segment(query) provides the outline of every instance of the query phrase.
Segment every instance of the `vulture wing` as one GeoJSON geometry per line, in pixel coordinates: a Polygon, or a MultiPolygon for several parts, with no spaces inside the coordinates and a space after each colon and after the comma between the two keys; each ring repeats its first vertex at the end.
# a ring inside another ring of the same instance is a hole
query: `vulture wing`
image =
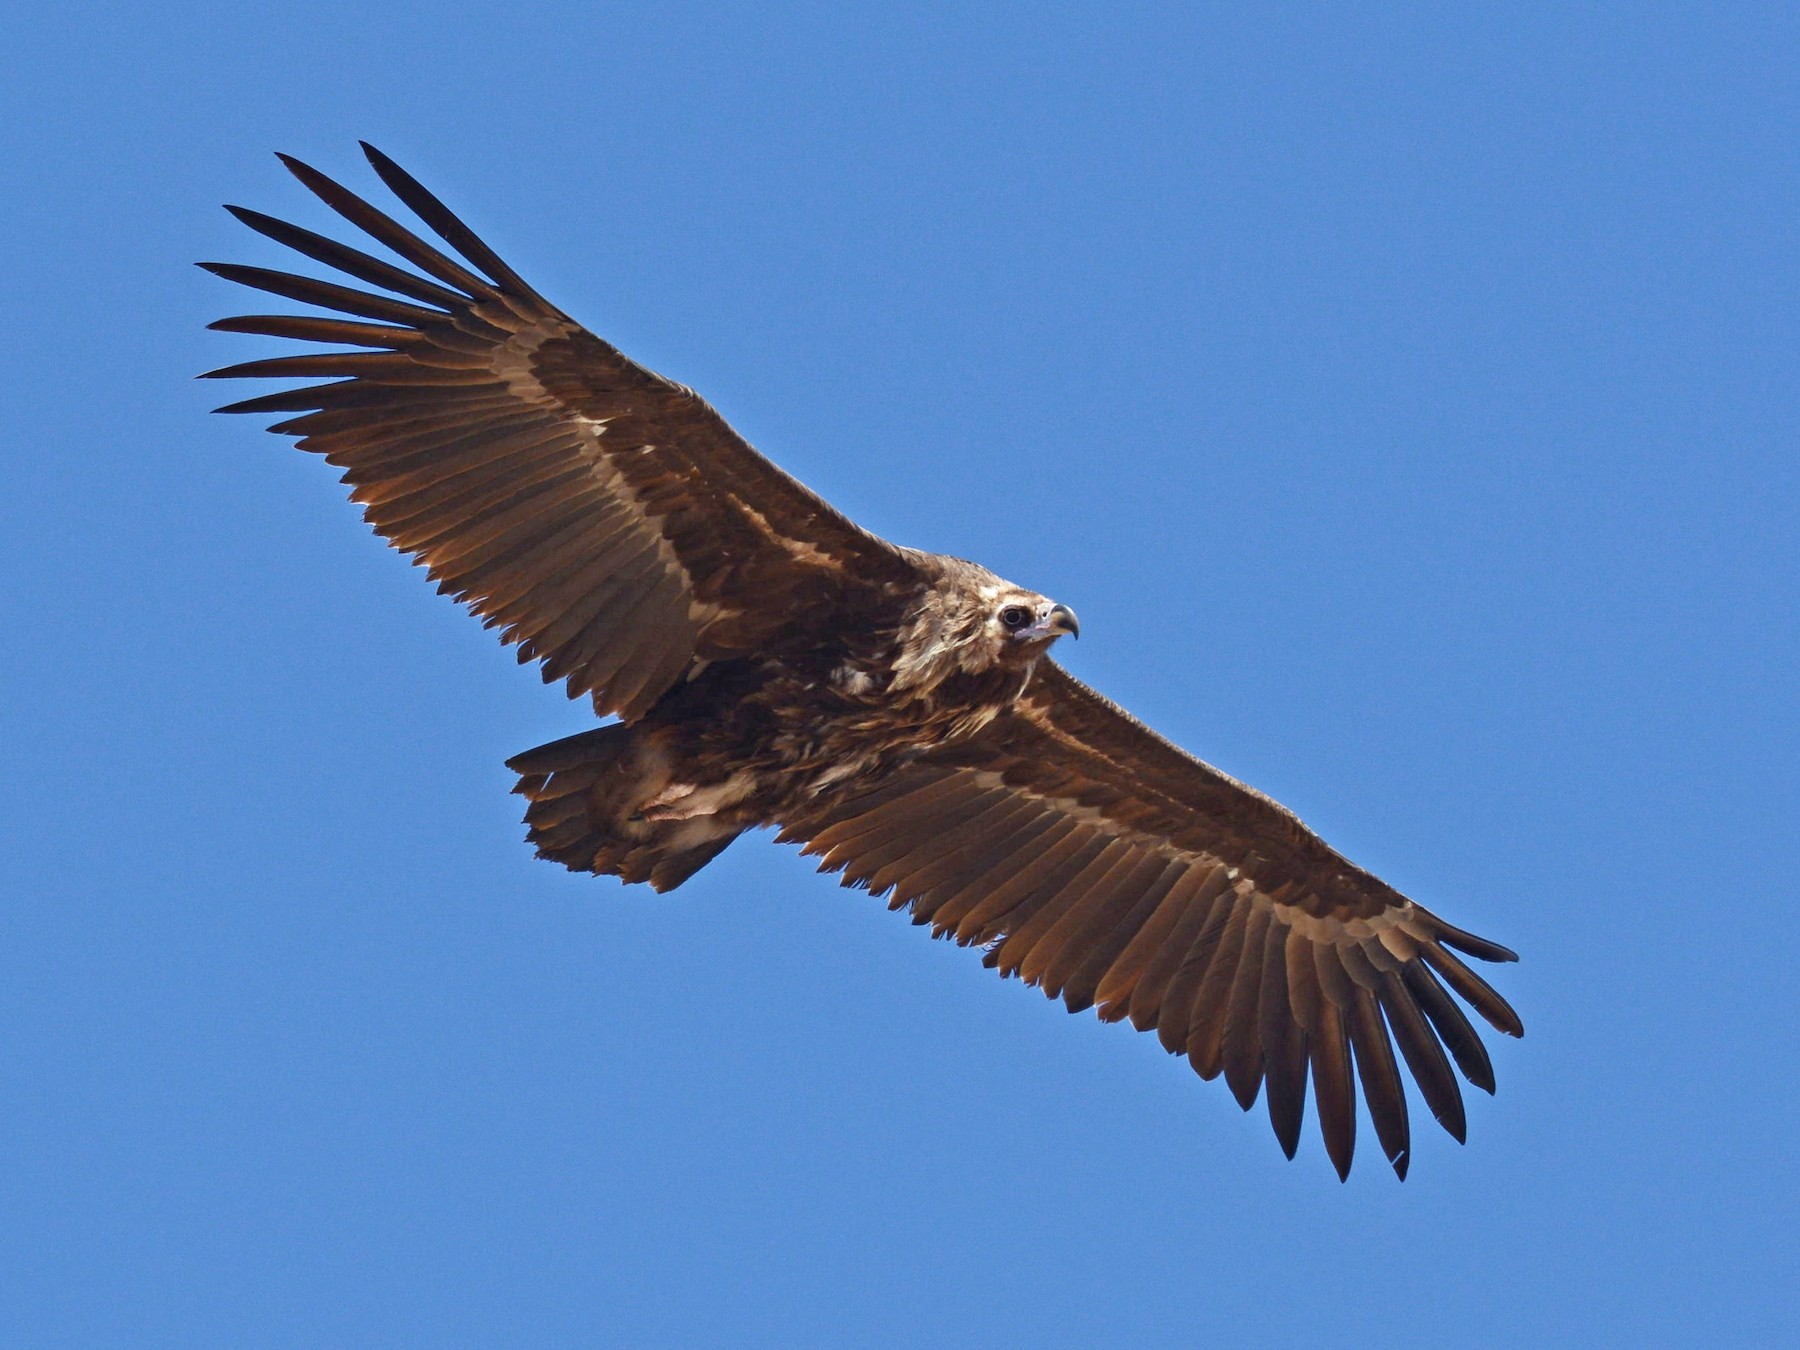
{"type": "Polygon", "coordinates": [[[635,364],[544,300],[412,177],[367,144],[366,155],[388,188],[461,258],[451,257],[316,170],[283,155],[287,168],[327,205],[412,267],[411,271],[249,209],[228,208],[249,227],[372,289],[246,266],[201,264],[224,279],[350,317],[263,315],[220,320],[212,328],[349,347],[249,362],[212,372],[209,377],[327,380],[229,405],[224,412],[296,414],[272,427],[340,467],[374,529],[427,567],[441,590],[466,603],[574,695],[590,694],[598,712],[637,718],[696,663],[758,648],[844,588],[908,580],[913,570],[903,553],[860,528],[751,449],[698,395],[635,364]]]}
{"type": "Polygon", "coordinates": [[[870,791],[786,823],[783,838],[802,841],[848,884],[865,886],[957,942],[989,944],[986,963],[1063,998],[1071,1012],[1097,1005],[1103,1021],[1129,1019],[1210,1079],[1222,1073],[1241,1107],[1249,1109],[1266,1081],[1270,1122],[1290,1158],[1298,1145],[1309,1073],[1325,1148],[1341,1177],[1347,1176],[1354,1148],[1356,1080],[1360,1081],[1382,1151],[1403,1178],[1410,1155],[1408,1115],[1395,1044],[1433,1115],[1460,1142],[1465,1134],[1464,1108],[1451,1060],[1471,1083],[1491,1093],[1495,1079],[1483,1044],[1450,990],[1506,1035],[1523,1034],[1515,1011],[1450,950],[1492,961],[1516,960],[1512,952],[1452,927],[1336,853],[1282,806],[1187,754],[1046,659],[1019,705],[973,739],[930,753],[870,791]]]}

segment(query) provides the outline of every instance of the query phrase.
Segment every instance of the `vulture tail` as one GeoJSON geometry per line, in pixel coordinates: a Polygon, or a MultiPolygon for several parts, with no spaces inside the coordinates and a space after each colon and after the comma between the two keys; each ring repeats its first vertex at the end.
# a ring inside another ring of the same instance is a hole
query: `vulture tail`
{"type": "Polygon", "coordinates": [[[647,882],[660,893],[676,888],[726,848],[744,828],[706,815],[647,820],[640,808],[670,785],[668,764],[637,726],[618,723],[569,737],[520,754],[506,763],[521,776],[513,791],[527,797],[528,839],[539,857],[557,862],[574,871],[617,876],[628,882],[647,882]]]}

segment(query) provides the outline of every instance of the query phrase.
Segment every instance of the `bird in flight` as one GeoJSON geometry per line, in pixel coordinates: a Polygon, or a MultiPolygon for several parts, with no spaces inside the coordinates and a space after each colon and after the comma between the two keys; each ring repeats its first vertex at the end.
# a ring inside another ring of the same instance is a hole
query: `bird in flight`
{"type": "Polygon", "coordinates": [[[984,963],[1106,1021],[1128,1020],[1250,1108],[1261,1093],[1282,1150],[1294,1156],[1310,1090],[1326,1152],[1341,1179],[1352,1165],[1358,1081],[1383,1155],[1403,1179],[1412,1153],[1402,1060],[1432,1116],[1461,1142],[1466,1118],[1457,1075],[1492,1093],[1491,1061],[1462,1004],[1507,1035],[1523,1034],[1516,1012],[1455,954],[1512,962],[1513,952],[1453,926],[1339,855],[1281,805],[1183,751],[1065,672],[1048,652],[1080,629],[1072,609],[971,562],[893,545],[860,527],[755,451],[696,393],[639,366],[540,296],[415,178],[365,143],[374,172],[447,251],[305,163],[281,156],[303,186],[406,267],[255,211],[228,207],[243,224],[334,272],[331,280],[237,264],[201,264],[219,277],[323,311],[227,317],[210,327],[329,346],[225,367],[207,376],[309,381],[218,410],[282,416],[270,427],[337,466],[372,527],[554,680],[616,720],[511,759],[537,855],[575,869],[673,890],[749,829],[765,826],[939,936],[985,948],[984,963]]]}

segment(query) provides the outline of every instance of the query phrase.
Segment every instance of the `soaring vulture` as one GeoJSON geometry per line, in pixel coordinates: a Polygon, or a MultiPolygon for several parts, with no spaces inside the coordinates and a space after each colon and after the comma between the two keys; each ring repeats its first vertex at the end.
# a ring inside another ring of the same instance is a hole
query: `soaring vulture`
{"type": "Polygon", "coordinates": [[[325,312],[224,318],[212,328],[330,345],[330,349],[230,365],[211,377],[304,379],[307,385],[236,402],[219,411],[284,415],[271,428],[339,466],[372,527],[554,679],[616,721],[513,758],[536,853],[571,868],[674,889],[748,828],[772,824],[850,886],[865,887],[940,936],[985,947],[985,964],[1110,1021],[1128,1019],[1250,1107],[1263,1089],[1276,1138],[1291,1158],[1300,1135],[1309,1075],[1324,1146],[1341,1178],[1352,1164],[1358,1080],[1383,1154],[1403,1178],[1411,1155],[1402,1059],[1433,1117],[1460,1142],[1466,1121],[1456,1073],[1492,1093],[1491,1061],[1457,998],[1509,1036],[1523,1033],[1515,1011],[1455,954],[1511,962],[1513,952],[1454,927],[1335,852],[1282,806],[1171,744],[1057,666],[1047,649],[1078,626],[1071,610],[969,562],[892,545],[859,527],[757,453],[697,394],[634,363],[541,297],[415,179],[365,144],[375,174],[449,249],[445,251],[303,162],[281,157],[300,183],[410,269],[246,208],[228,207],[243,224],[340,274],[331,281],[234,264],[202,264],[218,276],[325,312]]]}

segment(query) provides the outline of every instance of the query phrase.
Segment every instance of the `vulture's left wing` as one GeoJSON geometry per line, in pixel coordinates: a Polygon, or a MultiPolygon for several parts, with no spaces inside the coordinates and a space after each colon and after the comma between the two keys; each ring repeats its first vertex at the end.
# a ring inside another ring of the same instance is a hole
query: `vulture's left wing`
{"type": "Polygon", "coordinates": [[[1464,1108],[1451,1059],[1470,1082],[1491,1093],[1495,1083],[1485,1047],[1446,985],[1500,1031],[1517,1037],[1523,1029],[1511,1007],[1449,949],[1492,961],[1515,960],[1512,952],[1453,927],[1340,856],[1282,806],[1182,751],[1046,659],[1017,708],[976,737],[923,757],[867,793],[786,823],[783,838],[800,841],[849,884],[892,893],[890,904],[959,942],[991,944],[985,962],[1062,997],[1072,1012],[1097,1004],[1103,1020],[1129,1019],[1210,1079],[1222,1073],[1241,1106],[1250,1108],[1266,1080],[1270,1122],[1289,1157],[1298,1144],[1309,1071],[1324,1143],[1340,1177],[1350,1168],[1355,1130],[1354,1064],[1384,1154],[1403,1178],[1410,1152],[1407,1110],[1395,1043],[1435,1118],[1460,1142],[1465,1132],[1464,1108]]]}
{"type": "Polygon", "coordinates": [[[695,393],[637,365],[543,299],[437,199],[384,155],[363,147],[391,191],[461,257],[452,257],[311,167],[283,155],[287,167],[321,200],[415,271],[254,211],[230,208],[246,225],[363,286],[246,266],[201,264],[221,277],[333,313],[256,315],[218,321],[212,328],[350,347],[254,361],[211,372],[211,376],[327,380],[233,404],[220,411],[295,414],[272,428],[345,469],[344,479],[377,532],[427,566],[442,590],[465,602],[574,695],[591,694],[597,711],[636,718],[698,663],[758,649],[847,589],[908,581],[913,569],[903,552],[861,529],[759,454],[695,393]]]}

